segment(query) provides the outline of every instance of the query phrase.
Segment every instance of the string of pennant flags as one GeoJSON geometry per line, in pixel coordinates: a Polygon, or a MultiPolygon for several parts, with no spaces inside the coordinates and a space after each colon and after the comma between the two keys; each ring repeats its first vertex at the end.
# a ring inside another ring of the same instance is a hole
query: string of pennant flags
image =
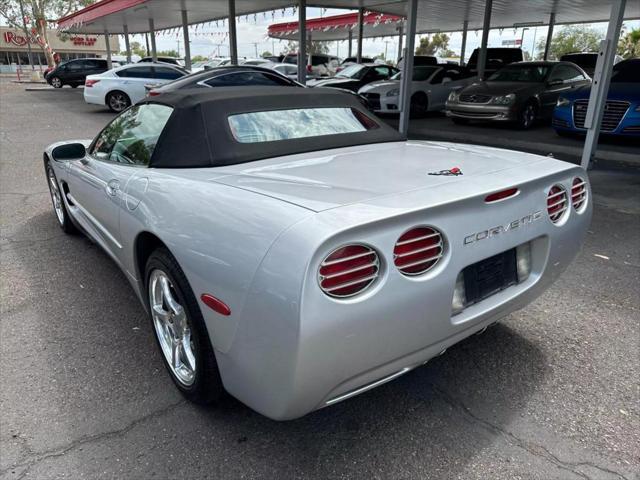
{"type": "MultiPolygon", "coordinates": [[[[224,18],[190,25],[190,35],[197,37],[211,37],[223,43],[228,37],[228,31],[215,31],[215,29],[228,28],[228,19],[224,18]]],[[[280,17],[293,16],[297,15],[297,8],[295,7],[281,9],[239,16],[237,18],[237,22],[246,22],[257,21],[260,15],[264,20],[270,16],[274,21],[280,12],[280,17]]],[[[392,18],[381,13],[375,12],[376,17],[374,23],[367,23],[375,28],[379,25],[387,25],[392,23],[403,24],[406,20],[400,17],[392,18]]],[[[182,26],[156,30],[155,34],[161,36],[166,36],[179,38],[182,34],[182,26]]],[[[310,27],[310,31],[321,31],[326,32],[343,28],[347,28],[355,29],[356,25],[345,23],[317,28],[310,27]]],[[[83,22],[79,21],[71,24],[62,29],[58,29],[60,33],[68,33],[83,26],[83,22]]],[[[285,35],[291,35],[297,33],[299,29],[295,28],[288,31],[279,33],[285,35]]],[[[393,37],[393,35],[382,35],[378,36],[373,36],[368,38],[382,38],[393,37]]],[[[373,14],[374,12],[365,12],[365,16],[373,14]]],[[[275,40],[281,41],[283,40],[276,37],[275,40]]],[[[323,8],[323,15],[327,9],[323,8]]]]}

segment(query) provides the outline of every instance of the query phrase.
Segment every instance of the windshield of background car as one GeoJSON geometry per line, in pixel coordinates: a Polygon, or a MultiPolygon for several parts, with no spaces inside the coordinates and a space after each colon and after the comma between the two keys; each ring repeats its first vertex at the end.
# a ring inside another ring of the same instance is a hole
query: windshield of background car
{"type": "MultiPolygon", "coordinates": [[[[431,77],[436,70],[441,67],[425,66],[417,66],[419,67],[414,67],[413,72],[412,81],[424,81],[431,77]]],[[[391,80],[401,80],[401,71],[391,77],[391,80]]]]}
{"type": "Polygon", "coordinates": [[[632,62],[626,62],[620,63],[614,66],[612,74],[611,83],[640,83],[640,61],[636,61],[632,62]]]}
{"type": "Polygon", "coordinates": [[[233,136],[239,143],[255,143],[295,139],[347,133],[364,132],[378,127],[377,123],[361,112],[352,108],[326,107],[324,108],[307,108],[244,113],[229,116],[228,121],[233,136]]]}
{"type": "Polygon", "coordinates": [[[541,65],[510,65],[499,70],[489,77],[487,81],[498,82],[543,82],[551,68],[549,66],[541,65]]]}
{"type": "Polygon", "coordinates": [[[95,159],[129,165],[148,165],[158,140],[163,129],[173,111],[169,106],[157,104],[144,104],[131,107],[113,120],[98,136],[90,148],[90,153],[95,159]]]}
{"type": "Polygon", "coordinates": [[[595,68],[598,56],[597,54],[574,54],[576,55],[570,54],[561,57],[561,61],[571,62],[584,68],[595,68]]]}
{"type": "Polygon", "coordinates": [[[357,65],[351,65],[340,71],[336,76],[337,77],[345,78],[360,79],[366,74],[367,68],[366,66],[355,64],[357,65]]]}

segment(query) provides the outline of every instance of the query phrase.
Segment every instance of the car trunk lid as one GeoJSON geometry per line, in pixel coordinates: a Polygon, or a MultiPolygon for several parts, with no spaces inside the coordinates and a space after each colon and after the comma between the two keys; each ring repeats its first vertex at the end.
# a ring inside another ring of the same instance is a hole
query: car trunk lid
{"type": "Polygon", "coordinates": [[[444,184],[459,183],[463,195],[464,184],[474,178],[545,160],[544,157],[494,148],[441,142],[416,142],[408,141],[343,148],[308,154],[293,155],[253,163],[224,167],[212,181],[279,199],[317,212],[346,205],[365,202],[374,198],[427,188],[435,188],[444,184]]]}

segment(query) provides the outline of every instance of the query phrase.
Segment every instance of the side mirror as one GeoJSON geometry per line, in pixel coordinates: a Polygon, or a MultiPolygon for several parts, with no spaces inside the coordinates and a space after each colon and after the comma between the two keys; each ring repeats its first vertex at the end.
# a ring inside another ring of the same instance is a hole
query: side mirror
{"type": "Polygon", "coordinates": [[[449,77],[445,77],[443,78],[441,83],[443,84],[451,82],[453,80],[449,77]]]}
{"type": "Polygon", "coordinates": [[[67,144],[59,145],[52,150],[52,156],[55,161],[77,160],[85,157],[86,153],[86,149],[84,144],[80,143],[69,143],[67,144]]]}

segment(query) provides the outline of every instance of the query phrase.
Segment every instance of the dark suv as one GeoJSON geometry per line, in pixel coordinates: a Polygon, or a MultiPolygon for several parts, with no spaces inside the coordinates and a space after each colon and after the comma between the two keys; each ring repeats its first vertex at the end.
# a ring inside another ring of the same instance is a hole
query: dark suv
{"type": "MultiPolygon", "coordinates": [[[[487,48],[487,53],[485,65],[485,77],[487,78],[494,73],[503,67],[512,63],[524,61],[522,49],[509,47],[505,48],[497,47],[499,48],[487,48]]],[[[475,48],[467,64],[468,69],[473,73],[476,74],[478,69],[478,60],[480,49],[475,48]]]]}
{"type": "Polygon", "coordinates": [[[65,85],[69,85],[74,88],[85,83],[85,76],[103,73],[108,70],[107,60],[98,58],[86,58],[82,59],[76,59],[61,63],[56,67],[47,73],[45,78],[48,83],[55,88],[60,88],[65,85]]]}

